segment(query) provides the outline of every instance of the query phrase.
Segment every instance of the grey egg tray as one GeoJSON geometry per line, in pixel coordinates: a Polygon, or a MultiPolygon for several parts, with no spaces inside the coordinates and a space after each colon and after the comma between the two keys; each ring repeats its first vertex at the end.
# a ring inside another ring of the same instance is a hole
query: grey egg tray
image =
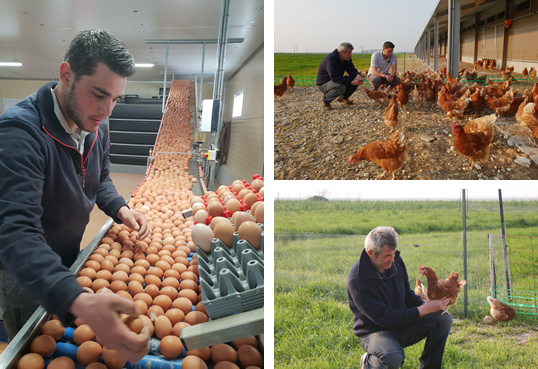
{"type": "Polygon", "coordinates": [[[202,296],[202,301],[209,317],[215,319],[264,307],[264,233],[261,234],[261,245],[260,250],[256,250],[245,240],[240,240],[236,231],[233,236],[233,247],[229,248],[219,239],[212,239],[211,253],[206,253],[197,246],[200,285],[202,296]]]}

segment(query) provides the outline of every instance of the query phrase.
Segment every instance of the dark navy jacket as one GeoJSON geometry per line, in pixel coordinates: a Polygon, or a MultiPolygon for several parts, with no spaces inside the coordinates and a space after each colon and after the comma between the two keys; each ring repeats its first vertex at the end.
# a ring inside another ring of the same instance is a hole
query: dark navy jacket
{"type": "Polygon", "coordinates": [[[364,249],[360,258],[351,268],[347,277],[347,290],[349,307],[354,315],[353,331],[357,336],[378,331],[394,329],[420,317],[420,314],[417,307],[423,304],[422,299],[411,290],[407,272],[399,251],[396,251],[395,260],[390,269],[382,273],[378,272],[370,260],[367,253],[364,249]]]}
{"type": "Polygon", "coordinates": [[[109,154],[110,146],[107,127],[103,125],[85,138],[84,156],[75,148],[73,140],[61,125],[54,112],[54,105],[50,89],[56,86],[56,81],[42,86],[39,91],[4,112],[0,118],[0,268],[8,270],[36,301],[50,313],[58,315],[64,324],[68,316],[68,309],[77,295],[85,291],[77,284],[75,275],[68,269],[76,259],[79,252],[81,240],[95,202],[107,215],[115,217],[119,208],[127,204],[117,192],[109,176],[109,154]]]}
{"type": "Polygon", "coordinates": [[[318,69],[316,84],[319,86],[332,80],[335,83],[349,86],[358,73],[351,60],[347,61],[341,61],[339,53],[336,48],[332,53],[328,54],[321,62],[318,69]],[[344,72],[348,72],[348,76],[344,77],[344,72]]]}

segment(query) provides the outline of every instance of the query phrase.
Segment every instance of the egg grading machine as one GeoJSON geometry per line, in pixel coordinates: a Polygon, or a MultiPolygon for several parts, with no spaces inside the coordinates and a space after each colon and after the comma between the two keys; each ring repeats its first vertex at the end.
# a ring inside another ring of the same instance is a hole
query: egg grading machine
{"type": "MultiPolygon", "coordinates": [[[[256,336],[260,349],[263,355],[264,307],[211,321],[182,329],[181,338],[185,351],[210,346],[218,343],[222,343],[250,336],[256,336]]],[[[50,315],[41,305],[34,313],[19,332],[0,355],[0,368],[15,369],[20,358],[30,351],[30,345],[33,339],[40,335],[41,328],[49,319],[50,315]]],[[[99,247],[101,239],[108,233],[114,223],[111,217],[80,254],[70,269],[77,275],[83,269],[86,262],[95,250],[99,247]]],[[[147,355],[140,362],[134,365],[127,363],[125,368],[181,368],[181,360],[162,360],[157,356],[147,355]]],[[[189,161],[189,172],[196,176],[196,171],[199,167],[198,158],[189,161]]],[[[56,350],[52,357],[64,355],[70,356],[61,346],[56,350]]],[[[155,353],[155,345],[158,340],[152,339],[151,344],[155,353]]],[[[204,193],[206,190],[203,181],[199,181],[204,193]]],[[[146,178],[150,170],[151,161],[146,172],[146,178]]],[[[85,367],[76,363],[77,369],[85,367]]],[[[198,173],[203,177],[203,173],[200,169],[198,173]]],[[[162,132],[158,131],[157,140],[162,132]]]]}

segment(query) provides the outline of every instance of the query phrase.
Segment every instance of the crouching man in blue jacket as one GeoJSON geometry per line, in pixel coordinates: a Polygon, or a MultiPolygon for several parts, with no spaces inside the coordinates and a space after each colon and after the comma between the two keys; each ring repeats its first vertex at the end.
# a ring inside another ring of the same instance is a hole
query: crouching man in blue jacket
{"type": "Polygon", "coordinates": [[[40,304],[50,313],[57,315],[65,326],[70,325],[77,316],[88,324],[107,348],[116,350],[131,362],[138,362],[149,350],[149,331],[146,326],[139,335],[132,332],[121,322],[119,312],[134,316],[139,315],[133,302],[117,295],[108,293],[89,294],[76,282],[76,277],[69,269],[78,256],[82,237],[94,204],[116,221],[138,231],[138,239],[146,238],[149,231],[146,218],[142,214],[132,211],[117,192],[109,176],[109,155],[110,145],[107,127],[103,123],[110,115],[118,99],[123,95],[127,80],[135,71],[134,58],[118,38],[102,30],[80,31],[72,41],[59,68],[59,81],[47,83],[38,91],[0,115],[0,304],[8,337],[12,339],[40,304]]]}
{"type": "Polygon", "coordinates": [[[426,338],[424,350],[419,360],[419,368],[441,368],[442,359],[447,338],[451,328],[452,320],[450,314],[443,314],[441,310],[447,306],[449,299],[424,301],[411,290],[406,268],[397,248],[397,234],[393,228],[380,226],[372,230],[365,239],[365,247],[359,259],[351,268],[347,277],[347,290],[349,306],[354,315],[353,329],[365,351],[361,359],[361,368],[399,368],[403,365],[405,357],[403,348],[412,345],[426,338]]]}

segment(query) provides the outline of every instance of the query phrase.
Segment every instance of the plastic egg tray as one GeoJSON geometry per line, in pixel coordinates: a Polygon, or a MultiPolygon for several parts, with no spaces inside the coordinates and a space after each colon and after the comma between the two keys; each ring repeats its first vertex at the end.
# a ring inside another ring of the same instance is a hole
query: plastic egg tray
{"type": "Polygon", "coordinates": [[[261,234],[261,245],[260,250],[256,250],[245,240],[240,240],[236,231],[233,236],[233,246],[230,250],[220,239],[213,239],[211,245],[211,253],[207,254],[197,246],[200,285],[202,294],[202,301],[209,317],[215,319],[260,308],[264,306],[264,233],[261,234]]]}

